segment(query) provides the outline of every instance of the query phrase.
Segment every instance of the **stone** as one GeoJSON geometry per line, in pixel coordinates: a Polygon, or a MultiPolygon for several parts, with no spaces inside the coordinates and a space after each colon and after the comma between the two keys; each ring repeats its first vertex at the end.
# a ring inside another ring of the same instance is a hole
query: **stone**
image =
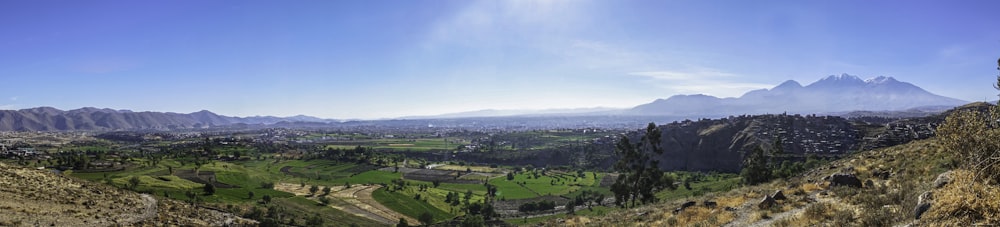
{"type": "Polygon", "coordinates": [[[767,209],[773,207],[775,204],[776,206],[776,201],[769,195],[765,195],[765,196],[757,205],[759,209],[767,209]]]}
{"type": "Polygon", "coordinates": [[[711,208],[715,208],[717,206],[717,202],[708,200],[702,202],[705,207],[711,208]]]}
{"type": "Polygon", "coordinates": [[[948,171],[938,175],[938,177],[934,180],[933,184],[934,188],[940,188],[946,185],[952,181],[952,172],[954,171],[948,171]]]}
{"type": "Polygon", "coordinates": [[[888,180],[891,175],[890,171],[884,171],[878,170],[872,172],[872,177],[877,178],[884,180],[888,180]]]}
{"type": "Polygon", "coordinates": [[[788,198],[783,194],[782,190],[776,190],[771,197],[776,200],[784,200],[788,198]]]}
{"type": "Polygon", "coordinates": [[[875,188],[877,186],[873,180],[869,179],[868,178],[865,182],[864,186],[867,188],[875,188]]]}
{"type": "Polygon", "coordinates": [[[933,198],[933,194],[931,191],[927,191],[918,196],[918,202],[915,208],[914,209],[914,218],[919,220],[923,213],[930,209],[933,198]]]}
{"type": "Polygon", "coordinates": [[[923,213],[930,209],[931,205],[930,203],[925,203],[923,204],[919,204],[914,208],[915,219],[920,219],[923,213]]]}
{"type": "Polygon", "coordinates": [[[682,210],[683,209],[696,205],[696,202],[694,201],[688,201],[681,205],[682,210]]]}
{"type": "Polygon", "coordinates": [[[677,214],[684,210],[685,209],[692,206],[696,205],[696,202],[694,201],[688,201],[681,205],[681,207],[677,208],[673,211],[673,214],[677,214]]]}
{"type": "Polygon", "coordinates": [[[926,191],[918,196],[918,204],[926,203],[930,203],[933,198],[933,193],[930,191],[926,191]]]}
{"type": "Polygon", "coordinates": [[[851,174],[834,174],[829,176],[829,181],[831,186],[849,186],[857,188],[861,188],[863,186],[861,181],[855,175],[851,174]]]}

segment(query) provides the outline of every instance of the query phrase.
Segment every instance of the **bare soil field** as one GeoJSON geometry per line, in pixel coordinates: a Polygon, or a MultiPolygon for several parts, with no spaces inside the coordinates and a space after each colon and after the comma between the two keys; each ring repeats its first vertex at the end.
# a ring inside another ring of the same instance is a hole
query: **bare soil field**
{"type": "MultiPolygon", "coordinates": [[[[341,186],[331,186],[331,193],[326,196],[335,200],[328,205],[332,207],[361,217],[363,217],[386,224],[396,224],[400,218],[405,218],[410,224],[419,223],[416,219],[411,218],[390,209],[380,204],[372,198],[372,192],[382,187],[378,185],[355,185],[349,188],[341,186]]],[[[308,190],[312,186],[308,185],[304,187],[299,184],[282,183],[275,185],[275,190],[285,191],[300,196],[310,196],[309,198],[315,201],[319,199],[318,195],[312,197],[308,190]]]]}

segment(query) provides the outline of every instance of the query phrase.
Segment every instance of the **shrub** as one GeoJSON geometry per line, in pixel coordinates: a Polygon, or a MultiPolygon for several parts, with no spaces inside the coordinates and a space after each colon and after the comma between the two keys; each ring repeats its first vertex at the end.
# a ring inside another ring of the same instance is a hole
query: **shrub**
{"type": "Polygon", "coordinates": [[[870,209],[868,208],[864,209],[859,218],[862,226],[891,226],[893,222],[893,216],[889,209],[884,207],[880,207],[878,208],[870,209]]]}
{"type": "Polygon", "coordinates": [[[807,219],[816,220],[825,219],[827,215],[828,208],[828,204],[824,203],[815,203],[806,207],[804,211],[804,215],[807,219]]]}
{"type": "Polygon", "coordinates": [[[1000,109],[996,106],[990,106],[988,111],[966,110],[956,112],[947,117],[945,121],[938,129],[938,136],[946,149],[955,153],[966,168],[972,170],[977,179],[985,180],[995,183],[1000,182],[1000,140],[995,139],[1000,137],[1000,122],[996,121],[1000,118],[1000,109]]]}
{"type": "Polygon", "coordinates": [[[834,213],[833,218],[833,226],[852,226],[852,223],[854,219],[854,212],[851,210],[838,210],[834,213]]]}
{"type": "Polygon", "coordinates": [[[981,181],[975,180],[976,176],[973,172],[965,170],[956,170],[952,175],[954,180],[947,185],[940,189],[935,191],[933,208],[929,210],[921,217],[921,221],[927,220],[929,226],[961,226],[984,225],[993,225],[1000,224],[1000,202],[1000,187],[990,184],[985,184],[981,181]]]}

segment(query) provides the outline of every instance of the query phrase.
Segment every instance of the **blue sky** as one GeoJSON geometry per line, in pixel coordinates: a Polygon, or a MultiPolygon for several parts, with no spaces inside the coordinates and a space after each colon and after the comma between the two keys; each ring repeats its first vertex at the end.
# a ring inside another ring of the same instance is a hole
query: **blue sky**
{"type": "Polygon", "coordinates": [[[629,107],[678,94],[706,94],[731,98],[753,89],[772,87],[791,78],[806,85],[828,75],[846,73],[862,77],[893,76],[938,94],[971,101],[997,98],[990,84],[997,74],[995,61],[1000,55],[1000,1],[465,1],[429,0],[419,1],[0,1],[0,108],[13,109],[48,106],[64,109],[94,107],[148,111],[192,112],[204,109],[232,116],[303,114],[329,118],[376,118],[435,114],[486,109],[534,109],[590,107],[629,107]]]}

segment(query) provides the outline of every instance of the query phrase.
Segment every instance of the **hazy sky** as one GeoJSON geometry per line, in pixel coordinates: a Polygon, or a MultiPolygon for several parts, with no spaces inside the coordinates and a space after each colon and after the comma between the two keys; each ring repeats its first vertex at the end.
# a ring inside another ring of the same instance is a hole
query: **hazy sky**
{"type": "Polygon", "coordinates": [[[0,1],[0,108],[17,109],[44,106],[73,109],[87,106],[142,111],[192,112],[205,109],[224,115],[309,115],[331,118],[373,118],[436,114],[483,109],[527,109],[593,107],[629,107],[678,94],[705,94],[732,98],[752,89],[769,88],[791,78],[806,85],[828,75],[846,73],[861,77],[892,76],[938,94],[971,101],[997,98],[991,84],[997,74],[995,61],[1000,55],[1000,1],[585,1],[469,1],[465,0],[337,1],[72,1],[0,1]]]}

